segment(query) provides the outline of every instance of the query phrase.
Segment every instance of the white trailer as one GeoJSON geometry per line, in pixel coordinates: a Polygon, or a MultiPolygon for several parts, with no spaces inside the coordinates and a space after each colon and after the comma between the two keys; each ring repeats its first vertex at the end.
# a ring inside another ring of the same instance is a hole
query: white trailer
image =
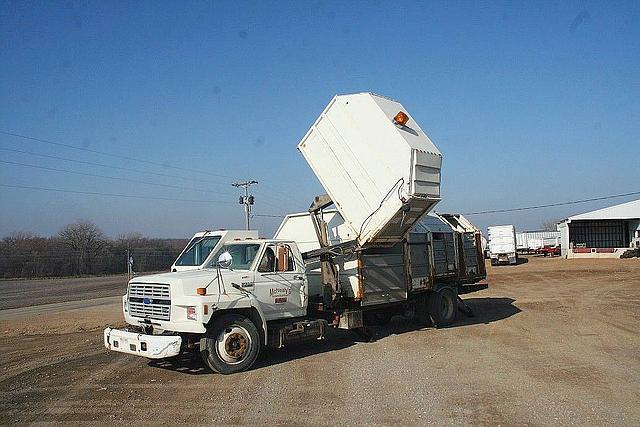
{"type": "Polygon", "coordinates": [[[502,225],[500,226],[492,226],[488,227],[489,245],[491,264],[493,265],[497,265],[501,263],[516,264],[518,259],[516,245],[515,227],[512,225],[502,225]]]}
{"type": "Polygon", "coordinates": [[[559,231],[548,231],[541,230],[537,231],[527,231],[517,232],[516,235],[517,250],[523,252],[534,252],[542,248],[547,247],[555,246],[559,245],[560,233],[559,231]]]}
{"type": "MultiPolygon", "coordinates": [[[[172,357],[181,351],[198,350],[205,364],[216,372],[227,374],[242,371],[251,367],[263,346],[281,347],[297,340],[323,338],[328,327],[362,330],[367,325],[396,313],[413,313],[417,321],[443,326],[451,324],[456,318],[460,294],[486,288],[486,284],[470,283],[447,270],[438,276],[436,250],[449,251],[447,244],[435,245],[424,232],[410,233],[411,228],[439,201],[441,155],[400,103],[377,95],[366,93],[335,97],[302,140],[298,147],[329,195],[317,197],[306,216],[290,216],[291,230],[278,229],[279,239],[254,239],[228,240],[197,269],[138,277],[129,282],[127,293],[122,299],[124,316],[130,328],[123,330],[108,328],[104,330],[104,345],[111,350],[151,358],[172,357]],[[311,274],[319,269],[318,281],[314,281],[311,274]],[[333,202],[338,212],[326,211],[333,202]]],[[[465,257],[447,255],[444,262],[454,265],[465,257]]],[[[439,218],[444,231],[440,234],[453,234],[451,227],[439,218]]],[[[454,244],[456,239],[438,236],[454,244]]]]}

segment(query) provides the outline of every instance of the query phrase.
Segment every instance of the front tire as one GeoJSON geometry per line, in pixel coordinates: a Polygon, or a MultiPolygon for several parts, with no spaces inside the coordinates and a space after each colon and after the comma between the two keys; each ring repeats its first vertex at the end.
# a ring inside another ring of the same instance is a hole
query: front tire
{"type": "Polygon", "coordinates": [[[430,295],[428,302],[430,316],[434,324],[438,327],[445,327],[454,323],[457,312],[457,295],[455,291],[449,287],[445,287],[430,295]]]}
{"type": "Polygon", "coordinates": [[[207,333],[200,341],[200,353],[205,364],[214,371],[221,374],[230,374],[245,371],[253,365],[259,353],[261,345],[260,335],[256,326],[251,320],[244,316],[236,314],[225,314],[214,320],[207,333]]]}

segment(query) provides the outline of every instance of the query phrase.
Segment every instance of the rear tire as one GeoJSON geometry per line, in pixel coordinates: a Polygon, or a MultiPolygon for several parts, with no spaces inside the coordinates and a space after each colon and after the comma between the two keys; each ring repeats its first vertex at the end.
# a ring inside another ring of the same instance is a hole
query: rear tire
{"type": "Polygon", "coordinates": [[[456,318],[457,310],[458,306],[457,295],[455,291],[449,287],[445,287],[434,293],[430,297],[428,301],[429,311],[430,316],[434,324],[438,327],[444,327],[453,324],[456,318]]]}
{"type": "Polygon", "coordinates": [[[225,314],[215,320],[208,330],[206,336],[200,339],[200,353],[205,364],[212,370],[221,374],[231,374],[247,370],[253,365],[259,353],[261,345],[260,336],[257,328],[253,322],[245,316],[234,314],[225,314]]]}

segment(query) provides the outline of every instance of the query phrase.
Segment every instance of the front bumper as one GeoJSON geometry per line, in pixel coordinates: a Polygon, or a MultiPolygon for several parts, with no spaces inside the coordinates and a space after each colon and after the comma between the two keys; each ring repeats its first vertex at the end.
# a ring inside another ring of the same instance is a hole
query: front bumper
{"type": "Polygon", "coordinates": [[[180,351],[182,340],[180,336],[174,335],[150,335],[118,329],[106,328],[104,331],[104,344],[107,349],[123,353],[136,355],[154,359],[158,359],[170,357],[178,355],[180,351]]]}

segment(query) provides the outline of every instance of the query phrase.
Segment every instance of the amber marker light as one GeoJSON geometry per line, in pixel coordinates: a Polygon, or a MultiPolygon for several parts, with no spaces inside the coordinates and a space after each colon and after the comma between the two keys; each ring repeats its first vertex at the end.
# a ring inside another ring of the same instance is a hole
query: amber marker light
{"type": "Polygon", "coordinates": [[[206,295],[206,288],[197,288],[197,290],[196,291],[198,295],[206,295]]]}
{"type": "Polygon", "coordinates": [[[409,118],[406,113],[405,113],[401,111],[396,114],[396,115],[393,120],[395,124],[399,125],[404,126],[408,123],[409,118]]]}

